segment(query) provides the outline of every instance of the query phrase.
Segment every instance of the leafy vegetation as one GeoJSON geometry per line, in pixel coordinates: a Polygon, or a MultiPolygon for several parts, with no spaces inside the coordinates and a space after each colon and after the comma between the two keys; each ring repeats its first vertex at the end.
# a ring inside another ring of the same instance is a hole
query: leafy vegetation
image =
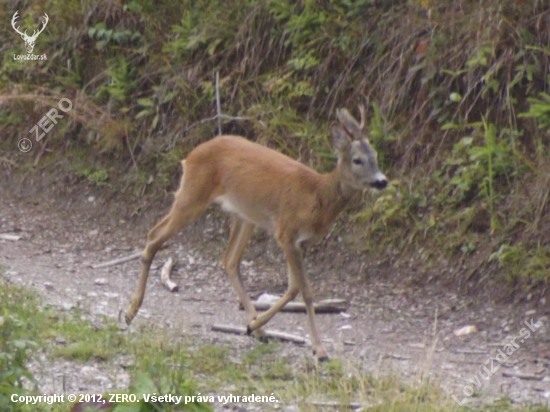
{"type": "MultiPolygon", "coordinates": [[[[47,136],[43,144],[60,150],[83,145],[94,153],[89,164],[78,165],[75,173],[96,186],[116,187],[117,173],[107,172],[115,156],[124,187],[135,185],[133,193],[142,195],[147,188],[173,189],[179,166],[173,160],[176,149],[178,157],[216,133],[214,122],[201,121],[215,114],[215,72],[220,73],[220,96],[224,113],[242,118],[224,120],[223,132],[246,135],[321,169],[329,169],[333,158],[325,137],[336,108],[368,102],[371,107],[371,139],[379,150],[381,165],[394,179],[391,187],[356,217],[369,223],[364,235],[385,249],[390,245],[403,258],[443,242],[447,258],[464,261],[467,273],[488,272],[529,286],[548,281],[550,262],[548,195],[548,136],[550,132],[549,47],[548,4],[539,0],[526,4],[512,0],[454,1],[450,0],[316,1],[169,1],[136,0],[105,4],[93,2],[56,2],[48,0],[35,7],[25,0],[19,3],[24,26],[32,27],[44,11],[52,21],[38,39],[36,50],[49,56],[45,61],[17,61],[11,56],[22,53],[23,43],[7,24],[0,28],[4,60],[0,75],[0,118],[6,131],[2,146],[14,151],[20,135],[62,97],[71,99],[74,107],[47,136]],[[503,250],[522,250],[512,267],[501,268],[503,250]],[[94,165],[102,157],[111,163],[94,165]]],[[[13,12],[10,2],[0,1],[5,16],[13,12]]],[[[437,260],[426,257],[426,267],[437,267],[437,260]]],[[[24,161],[29,155],[16,153],[24,161]]]]}

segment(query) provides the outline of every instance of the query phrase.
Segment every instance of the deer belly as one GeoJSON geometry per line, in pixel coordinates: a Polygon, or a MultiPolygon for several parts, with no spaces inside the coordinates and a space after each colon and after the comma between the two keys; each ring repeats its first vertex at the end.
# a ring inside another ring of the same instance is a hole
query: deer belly
{"type": "Polygon", "coordinates": [[[235,200],[228,197],[228,196],[223,195],[214,199],[214,203],[220,204],[222,210],[228,213],[232,213],[237,215],[244,220],[252,223],[269,231],[274,233],[275,229],[275,218],[271,217],[269,213],[265,213],[261,207],[239,203],[235,200]]]}

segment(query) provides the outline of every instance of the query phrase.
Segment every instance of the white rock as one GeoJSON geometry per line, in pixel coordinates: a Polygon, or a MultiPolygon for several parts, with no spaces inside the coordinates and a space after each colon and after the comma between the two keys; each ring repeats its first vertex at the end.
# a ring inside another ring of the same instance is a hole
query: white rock
{"type": "Polygon", "coordinates": [[[277,302],[281,297],[279,296],[266,293],[264,293],[258,297],[257,300],[258,303],[264,303],[269,304],[277,302]]]}
{"type": "Polygon", "coordinates": [[[453,332],[455,336],[462,336],[478,332],[478,330],[476,326],[474,325],[468,325],[456,330],[453,332]]]}

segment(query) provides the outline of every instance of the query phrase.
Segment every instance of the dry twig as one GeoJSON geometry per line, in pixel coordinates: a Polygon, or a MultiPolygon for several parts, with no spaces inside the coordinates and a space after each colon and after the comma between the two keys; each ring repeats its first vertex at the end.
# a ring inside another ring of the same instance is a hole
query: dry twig
{"type": "Polygon", "coordinates": [[[118,265],[138,258],[142,255],[143,251],[139,251],[132,254],[131,255],[119,258],[109,261],[101,263],[93,264],[89,265],[94,269],[101,268],[118,265]]]}
{"type": "Polygon", "coordinates": [[[5,233],[4,234],[0,234],[0,240],[17,241],[21,239],[21,236],[5,233]]]}
{"type": "MultiPolygon", "coordinates": [[[[269,331],[269,330],[264,333],[269,338],[273,338],[298,344],[302,345],[308,343],[306,339],[302,337],[281,332],[277,331],[269,331]]],[[[227,325],[216,324],[211,327],[211,331],[215,331],[240,335],[245,335],[247,332],[246,328],[242,327],[238,327],[227,325]]]]}
{"type": "Polygon", "coordinates": [[[176,292],[179,288],[177,284],[170,279],[170,273],[175,263],[175,261],[170,257],[166,262],[162,268],[161,271],[161,280],[162,284],[166,287],[172,292],[176,292]]]}

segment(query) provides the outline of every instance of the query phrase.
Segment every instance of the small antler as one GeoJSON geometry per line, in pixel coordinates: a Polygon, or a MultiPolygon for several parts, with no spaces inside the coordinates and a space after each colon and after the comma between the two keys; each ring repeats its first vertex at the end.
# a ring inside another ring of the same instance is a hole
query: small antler
{"type": "Polygon", "coordinates": [[[45,28],[49,20],[49,18],[47,14],[45,12],[44,17],[44,22],[42,28],[35,34],[33,34],[33,37],[37,37],[45,28]]]}
{"type": "Polygon", "coordinates": [[[18,11],[16,11],[12,18],[12,26],[16,32],[22,36],[26,40],[36,40],[36,39],[40,33],[44,30],[49,20],[49,17],[45,12],[44,17],[44,22],[42,28],[39,30],[34,30],[32,36],[28,36],[25,29],[24,33],[19,30],[19,26],[16,27],[15,24],[18,17],[18,11]]]}
{"type": "Polygon", "coordinates": [[[366,109],[364,105],[360,105],[359,107],[360,115],[361,118],[359,127],[362,132],[364,131],[366,124],[366,109]]]}
{"type": "Polygon", "coordinates": [[[47,14],[45,12],[44,18],[44,22],[42,28],[39,30],[34,30],[32,36],[29,37],[34,40],[38,37],[38,36],[45,28],[49,20],[49,18],[47,14]]]}
{"type": "Polygon", "coordinates": [[[13,28],[16,32],[22,36],[26,36],[26,30],[25,32],[21,32],[18,25],[16,28],[15,23],[18,17],[18,11],[16,11],[12,18],[12,19],[11,23],[13,28]]]}

